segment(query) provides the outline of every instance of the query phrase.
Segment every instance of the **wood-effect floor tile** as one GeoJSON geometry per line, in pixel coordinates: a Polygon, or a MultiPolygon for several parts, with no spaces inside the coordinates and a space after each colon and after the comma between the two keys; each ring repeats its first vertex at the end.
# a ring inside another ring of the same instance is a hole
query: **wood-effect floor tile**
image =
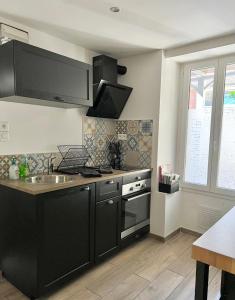
{"type": "Polygon", "coordinates": [[[185,277],[193,271],[191,270],[194,270],[196,266],[196,262],[191,258],[192,249],[190,245],[180,256],[176,257],[174,261],[168,266],[168,269],[185,277]]]}
{"type": "MultiPolygon", "coordinates": [[[[164,243],[152,237],[149,237],[131,246],[105,262],[93,268],[81,276],[56,291],[39,299],[41,300],[135,300],[194,300],[195,276],[195,261],[191,259],[191,245],[197,237],[184,233],[180,233],[164,243]]],[[[0,284],[0,300],[26,300],[29,299],[8,282],[4,279],[0,284]]],[[[218,270],[212,267],[210,270],[208,300],[218,300],[221,274],[218,270]]]]}
{"type": "Polygon", "coordinates": [[[104,300],[132,300],[136,298],[137,295],[149,285],[149,281],[146,280],[134,274],[132,274],[128,277],[122,282],[115,287],[109,294],[102,298],[104,300]]]}
{"type": "Polygon", "coordinates": [[[171,271],[167,270],[166,270],[159,274],[159,275],[155,280],[151,282],[149,286],[140,293],[136,298],[136,300],[165,300],[178,285],[182,282],[184,278],[181,276],[171,271]]]}

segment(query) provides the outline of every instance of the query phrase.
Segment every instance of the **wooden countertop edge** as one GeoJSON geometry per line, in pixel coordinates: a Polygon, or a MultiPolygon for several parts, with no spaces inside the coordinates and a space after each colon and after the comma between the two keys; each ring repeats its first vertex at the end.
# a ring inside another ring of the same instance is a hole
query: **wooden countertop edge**
{"type": "Polygon", "coordinates": [[[192,258],[196,260],[217,268],[224,271],[231,273],[235,275],[235,258],[229,257],[220,253],[217,253],[207,249],[201,247],[196,245],[192,245],[192,258]]]}
{"type": "Polygon", "coordinates": [[[18,180],[16,181],[11,181],[8,179],[4,179],[0,180],[0,185],[33,195],[37,195],[46,193],[59,190],[75,187],[98,182],[111,179],[111,178],[115,178],[122,177],[141,172],[145,172],[153,170],[148,168],[146,169],[141,169],[137,170],[129,171],[114,170],[114,173],[110,174],[106,174],[101,177],[98,177],[86,178],[79,175],[72,175],[71,177],[75,176],[74,177],[74,181],[66,183],[58,184],[46,184],[34,185],[29,183],[25,183],[18,180]],[[119,172],[116,175],[115,172],[119,172]],[[37,189],[34,190],[33,187],[37,189]],[[33,188],[28,188],[28,187],[32,187],[33,188]]]}

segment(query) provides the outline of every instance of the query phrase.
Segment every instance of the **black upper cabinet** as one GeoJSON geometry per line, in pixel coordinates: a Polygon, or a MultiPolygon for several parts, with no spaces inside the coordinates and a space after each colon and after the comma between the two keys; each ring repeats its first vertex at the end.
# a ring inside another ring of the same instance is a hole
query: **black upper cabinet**
{"type": "Polygon", "coordinates": [[[27,44],[17,41],[12,41],[0,47],[0,96],[2,100],[42,105],[61,107],[74,107],[81,105],[91,106],[93,103],[92,98],[92,66],[49,51],[27,44]]]}

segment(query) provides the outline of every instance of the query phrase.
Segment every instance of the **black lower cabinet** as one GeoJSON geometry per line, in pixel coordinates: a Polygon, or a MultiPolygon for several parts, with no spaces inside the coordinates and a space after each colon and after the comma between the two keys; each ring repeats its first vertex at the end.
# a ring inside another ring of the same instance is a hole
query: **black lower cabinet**
{"type": "Polygon", "coordinates": [[[42,255],[42,279],[44,287],[51,286],[61,278],[72,272],[81,270],[93,263],[93,247],[94,234],[93,230],[94,214],[94,190],[93,186],[85,186],[64,191],[60,191],[45,196],[45,200],[42,209],[42,226],[43,230],[42,255]]]}
{"type": "Polygon", "coordinates": [[[39,297],[85,270],[94,263],[94,240],[95,184],[91,184],[86,186],[77,187],[35,196],[1,186],[0,193],[0,211],[1,223],[0,234],[2,246],[1,249],[1,268],[5,277],[26,295],[32,299],[39,297]]]}
{"type": "Polygon", "coordinates": [[[121,204],[121,197],[116,197],[96,203],[96,210],[95,233],[95,261],[98,262],[103,260],[114,253],[119,250],[120,244],[120,240],[121,232],[120,234],[121,204]]]}
{"type": "Polygon", "coordinates": [[[32,299],[48,294],[56,288],[91,267],[94,263],[98,263],[117,252],[123,247],[133,241],[140,235],[148,233],[149,229],[135,233],[131,239],[121,241],[121,193],[122,177],[110,181],[69,188],[37,195],[33,195],[0,185],[0,266],[4,276],[23,293],[32,299]]]}

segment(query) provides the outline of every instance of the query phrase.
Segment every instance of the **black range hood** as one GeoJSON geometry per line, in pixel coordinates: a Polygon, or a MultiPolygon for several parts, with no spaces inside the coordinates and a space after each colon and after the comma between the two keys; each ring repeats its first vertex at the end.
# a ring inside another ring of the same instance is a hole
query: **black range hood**
{"type": "Polygon", "coordinates": [[[100,55],[93,58],[93,89],[94,105],[88,109],[87,116],[118,119],[133,89],[130,87],[118,84],[117,81],[118,74],[122,75],[126,73],[126,67],[118,65],[116,59],[104,55],[100,55]]]}

